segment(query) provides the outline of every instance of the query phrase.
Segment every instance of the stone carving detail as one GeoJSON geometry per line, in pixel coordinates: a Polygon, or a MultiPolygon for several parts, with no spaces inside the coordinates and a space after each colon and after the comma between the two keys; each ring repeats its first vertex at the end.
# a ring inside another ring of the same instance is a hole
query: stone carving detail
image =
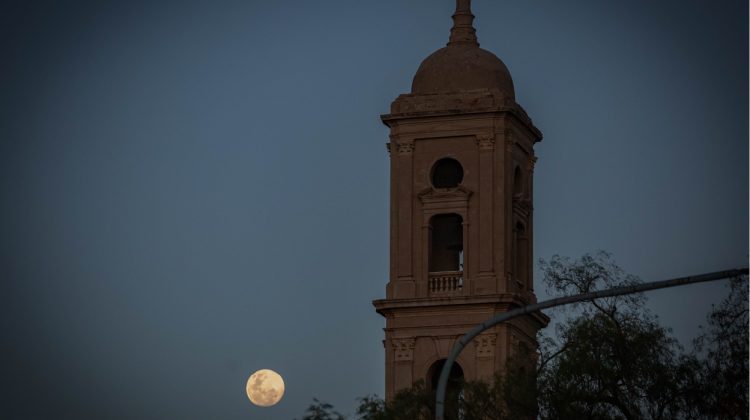
{"type": "Polygon", "coordinates": [[[511,152],[516,143],[514,137],[512,130],[508,129],[504,131],[505,137],[505,141],[506,151],[511,152]]]}
{"type": "Polygon", "coordinates": [[[454,114],[472,110],[485,110],[512,113],[528,125],[532,122],[525,110],[511,98],[507,97],[504,93],[498,90],[478,89],[479,90],[456,93],[422,94],[401,94],[391,105],[391,114],[385,118],[397,115],[422,114],[454,114]]]}
{"type": "Polygon", "coordinates": [[[399,96],[392,104],[391,108],[391,112],[395,114],[427,112],[464,110],[481,109],[511,109],[520,108],[514,101],[508,100],[502,92],[482,89],[477,91],[447,94],[429,94],[425,95],[413,94],[407,94],[399,96]]]}
{"type": "Polygon", "coordinates": [[[480,150],[490,150],[494,149],[495,145],[495,139],[493,135],[485,134],[481,134],[476,136],[476,140],[480,150]]]}
{"type": "Polygon", "coordinates": [[[494,352],[496,343],[496,334],[482,334],[475,338],[474,341],[476,349],[476,353],[477,357],[490,357],[494,356],[494,352]]]}
{"type": "Polygon", "coordinates": [[[535,164],[537,160],[537,157],[535,156],[530,156],[528,160],[528,168],[529,172],[533,172],[534,170],[535,164]]]}
{"type": "Polygon", "coordinates": [[[512,206],[514,214],[518,215],[522,220],[528,220],[530,214],[533,209],[532,203],[528,196],[525,195],[513,200],[512,206]]]}
{"type": "Polygon", "coordinates": [[[414,149],[414,145],[413,141],[411,142],[406,142],[397,144],[397,150],[399,155],[407,155],[412,153],[414,149]]]}
{"type": "Polygon", "coordinates": [[[395,361],[409,361],[413,360],[413,352],[415,345],[415,339],[411,338],[405,339],[392,339],[392,346],[394,350],[395,356],[395,361]]]}
{"type": "Polygon", "coordinates": [[[386,146],[387,151],[389,156],[391,156],[391,144],[390,142],[385,144],[386,146]]]}
{"type": "Polygon", "coordinates": [[[427,188],[418,193],[419,199],[424,203],[438,202],[455,201],[467,201],[473,192],[461,185],[457,187],[449,189],[443,189],[427,188]]]}

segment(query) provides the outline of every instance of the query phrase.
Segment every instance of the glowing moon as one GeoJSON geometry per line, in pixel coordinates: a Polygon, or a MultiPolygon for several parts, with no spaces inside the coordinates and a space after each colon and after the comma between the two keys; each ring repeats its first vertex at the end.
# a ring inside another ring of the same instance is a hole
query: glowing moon
{"type": "Polygon", "coordinates": [[[266,369],[261,369],[252,374],[248,380],[246,386],[246,392],[248,397],[253,404],[262,407],[269,407],[274,405],[279,402],[282,398],[285,390],[285,386],[282,377],[277,373],[272,370],[266,369]]]}

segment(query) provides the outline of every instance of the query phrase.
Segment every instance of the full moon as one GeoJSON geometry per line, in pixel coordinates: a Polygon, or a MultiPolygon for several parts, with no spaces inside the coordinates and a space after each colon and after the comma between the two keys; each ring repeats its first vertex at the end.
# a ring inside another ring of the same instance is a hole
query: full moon
{"type": "Polygon", "coordinates": [[[269,369],[261,369],[252,374],[248,380],[246,386],[246,392],[248,397],[253,404],[262,407],[269,407],[275,405],[281,400],[285,390],[285,386],[282,377],[274,371],[269,369]]]}

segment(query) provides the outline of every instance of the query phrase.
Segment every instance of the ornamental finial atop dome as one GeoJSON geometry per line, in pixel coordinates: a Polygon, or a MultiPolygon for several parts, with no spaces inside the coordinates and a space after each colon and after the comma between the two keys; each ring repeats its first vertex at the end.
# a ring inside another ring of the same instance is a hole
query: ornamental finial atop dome
{"type": "Polygon", "coordinates": [[[472,14],[470,4],[472,0],[456,0],[456,10],[452,17],[454,23],[451,32],[448,44],[449,46],[458,45],[464,45],[479,46],[476,35],[476,31],[473,25],[474,15],[472,14]]]}

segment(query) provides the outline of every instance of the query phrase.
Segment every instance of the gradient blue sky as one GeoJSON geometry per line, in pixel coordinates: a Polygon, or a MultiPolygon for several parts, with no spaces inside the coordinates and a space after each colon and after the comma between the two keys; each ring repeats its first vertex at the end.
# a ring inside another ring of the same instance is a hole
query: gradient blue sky
{"type": "MultiPolygon", "coordinates": [[[[5,1],[0,7],[0,326],[1,330],[0,417],[14,419],[288,419],[300,417],[313,396],[332,403],[343,412],[352,414],[356,397],[383,391],[383,321],[369,302],[384,295],[387,278],[388,136],[379,118],[398,94],[407,92],[420,61],[447,41],[453,0],[303,1],[152,1],[5,1]],[[245,378],[260,367],[278,370],[287,381],[287,394],[280,404],[267,410],[251,406],[244,395],[245,378]]],[[[599,249],[609,250],[628,272],[653,280],[747,265],[748,250],[748,1],[473,1],[480,44],[503,59],[514,77],[517,98],[546,136],[536,149],[539,157],[535,174],[535,257],[574,256],[599,249]]],[[[708,311],[725,293],[721,283],[652,292],[649,307],[687,345],[708,311]]]]}

